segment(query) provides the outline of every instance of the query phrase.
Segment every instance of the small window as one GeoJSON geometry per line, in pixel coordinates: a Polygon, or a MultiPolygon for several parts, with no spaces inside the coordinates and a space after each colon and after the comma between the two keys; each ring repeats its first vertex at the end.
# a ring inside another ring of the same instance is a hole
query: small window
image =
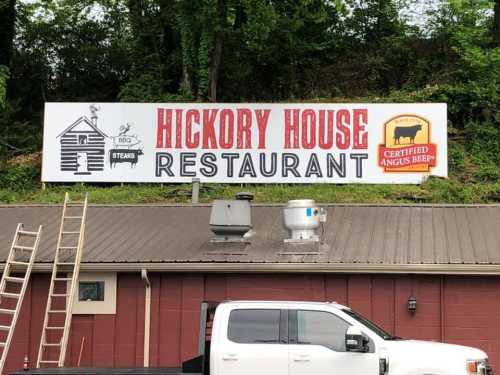
{"type": "MultiPolygon", "coordinates": [[[[78,289],[74,292],[73,314],[116,314],[117,273],[92,272],[94,273],[81,272],[79,276],[78,289]]],[[[71,283],[67,283],[67,292],[70,293],[71,283]]]]}
{"type": "Polygon", "coordinates": [[[84,145],[88,143],[87,140],[87,135],[79,135],[78,138],[78,142],[80,145],[84,145]]]}
{"type": "Polygon", "coordinates": [[[228,332],[228,339],[236,343],[279,343],[280,331],[280,310],[263,309],[259,310],[255,309],[244,309],[240,310],[233,310],[230,314],[228,332]]]}
{"type": "Polygon", "coordinates": [[[333,314],[319,311],[297,311],[298,329],[298,344],[317,345],[321,345],[333,350],[342,352],[346,351],[345,346],[345,335],[350,324],[333,314]]]}
{"type": "Polygon", "coordinates": [[[104,288],[105,284],[104,281],[85,281],[79,283],[79,301],[104,301],[104,288]]]}

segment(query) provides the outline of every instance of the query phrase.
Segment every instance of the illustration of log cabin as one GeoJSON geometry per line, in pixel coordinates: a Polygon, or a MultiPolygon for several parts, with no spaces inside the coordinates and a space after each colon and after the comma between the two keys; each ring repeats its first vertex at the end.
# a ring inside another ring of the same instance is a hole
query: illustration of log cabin
{"type": "Polygon", "coordinates": [[[105,145],[105,139],[108,136],[97,127],[97,117],[96,112],[99,109],[92,105],[90,108],[92,115],[90,120],[87,116],[82,116],[57,136],[60,138],[61,171],[70,171],[77,175],[90,175],[92,172],[104,170],[105,145]]]}

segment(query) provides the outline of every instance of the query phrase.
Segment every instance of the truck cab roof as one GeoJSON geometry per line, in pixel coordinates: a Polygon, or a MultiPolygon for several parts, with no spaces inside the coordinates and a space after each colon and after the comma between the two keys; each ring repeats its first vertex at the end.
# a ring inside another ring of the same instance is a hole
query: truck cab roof
{"type": "Polygon", "coordinates": [[[333,301],[331,302],[321,302],[299,301],[265,301],[236,300],[232,301],[226,301],[222,304],[233,305],[260,305],[281,306],[285,306],[289,308],[303,308],[306,306],[326,306],[333,307],[337,309],[349,309],[348,307],[333,301]]]}

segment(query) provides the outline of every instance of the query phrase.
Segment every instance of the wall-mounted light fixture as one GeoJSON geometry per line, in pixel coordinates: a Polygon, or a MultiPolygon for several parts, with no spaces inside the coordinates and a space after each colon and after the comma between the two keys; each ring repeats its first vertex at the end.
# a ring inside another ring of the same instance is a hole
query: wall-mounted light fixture
{"type": "Polygon", "coordinates": [[[408,300],[408,311],[412,313],[415,313],[417,308],[417,301],[415,297],[414,296],[410,296],[408,300]]]}

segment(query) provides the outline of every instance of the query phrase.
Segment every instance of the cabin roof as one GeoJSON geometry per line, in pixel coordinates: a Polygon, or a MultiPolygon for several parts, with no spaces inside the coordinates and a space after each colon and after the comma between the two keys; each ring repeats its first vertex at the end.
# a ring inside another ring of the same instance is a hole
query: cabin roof
{"type": "Polygon", "coordinates": [[[57,137],[58,138],[70,131],[78,125],[83,122],[87,125],[91,127],[94,131],[98,133],[104,137],[109,137],[104,133],[92,123],[93,122],[87,118],[89,117],[83,116],[82,116],[78,119],[59,134],[57,137]]]}

